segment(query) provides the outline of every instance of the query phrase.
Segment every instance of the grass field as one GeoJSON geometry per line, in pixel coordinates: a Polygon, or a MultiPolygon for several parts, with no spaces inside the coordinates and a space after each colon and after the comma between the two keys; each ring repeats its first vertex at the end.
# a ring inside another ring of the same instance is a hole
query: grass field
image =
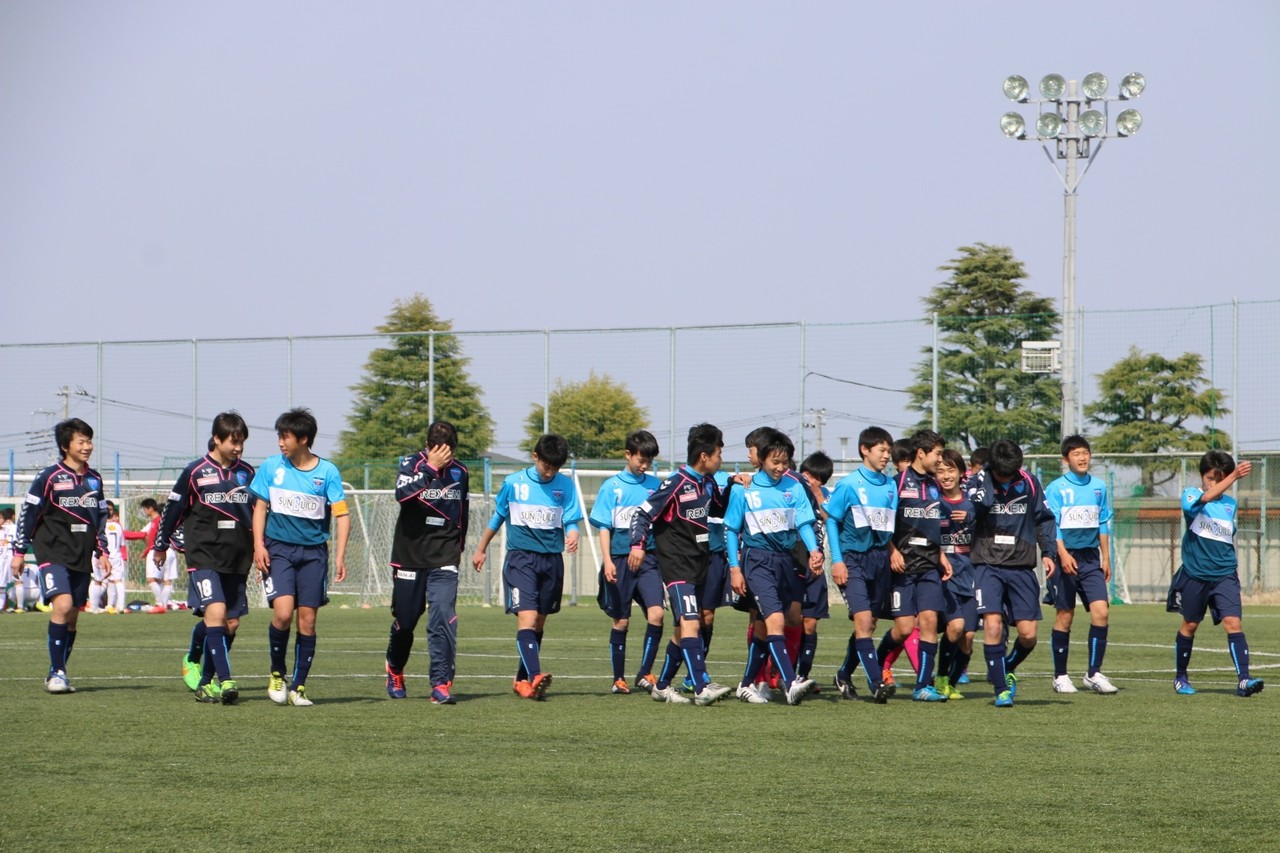
{"type": "MultiPolygon", "coordinates": [[[[747,706],[732,700],[707,708],[661,705],[642,695],[608,696],[607,619],[592,605],[552,616],[543,649],[544,668],[556,676],[545,703],[513,697],[514,620],[495,609],[468,607],[460,612],[459,704],[446,708],[429,704],[424,641],[414,648],[407,701],[389,701],[382,686],[387,612],[325,609],[312,679],[313,708],[277,707],[266,698],[266,612],[246,617],[232,655],[243,698],[235,707],[198,705],[176,674],[193,619],[189,614],[83,615],[70,673],[77,695],[44,694],[46,618],[40,614],[0,615],[0,684],[9,802],[0,825],[0,850],[75,849],[650,850],[681,847],[739,850],[1030,850],[1275,849],[1280,729],[1280,682],[1257,698],[1237,699],[1222,630],[1204,625],[1191,671],[1199,696],[1172,694],[1172,640],[1178,618],[1150,605],[1115,609],[1106,670],[1123,690],[1118,696],[1052,694],[1047,637],[1023,667],[1017,708],[996,710],[984,683],[968,685],[966,701],[930,706],[895,698],[886,706],[838,701],[830,689],[798,706],[747,706]]],[[[1269,678],[1280,661],[1280,607],[1252,607],[1244,614],[1257,674],[1269,678]]],[[[710,656],[712,675],[729,684],[741,669],[744,617],[723,610],[710,656]]],[[[843,651],[846,621],[824,622],[816,676],[826,686],[843,651]]],[[[1073,676],[1084,663],[1083,643],[1073,643],[1073,676]]]]}

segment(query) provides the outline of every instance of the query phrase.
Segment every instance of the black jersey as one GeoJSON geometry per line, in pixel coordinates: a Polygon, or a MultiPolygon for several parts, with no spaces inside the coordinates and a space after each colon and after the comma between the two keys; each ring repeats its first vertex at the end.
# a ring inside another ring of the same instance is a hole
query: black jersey
{"type": "Polygon", "coordinates": [[[975,564],[984,564],[1006,568],[1034,568],[1037,562],[1036,551],[1037,542],[1044,554],[1056,555],[1056,528],[1053,514],[1047,503],[1043,488],[1034,475],[1022,470],[1006,484],[999,484],[986,468],[969,480],[967,493],[975,508],[976,524],[973,536],[972,559],[975,564]]]}
{"type": "Polygon", "coordinates": [[[254,476],[254,468],[240,460],[225,468],[207,455],[190,463],[182,472],[168,497],[154,546],[156,550],[168,549],[178,525],[182,527],[188,569],[210,569],[229,574],[247,574],[252,564],[253,550],[252,522],[254,499],[248,487],[254,476]]]}
{"type": "Polygon", "coordinates": [[[633,514],[630,529],[631,548],[644,547],[652,527],[660,574],[664,582],[683,581],[699,584],[705,580],[710,553],[708,516],[722,517],[728,489],[721,491],[711,475],[701,475],[686,466],[683,466],[662,482],[660,486],[633,514]]]}
{"type": "Polygon", "coordinates": [[[33,482],[18,512],[13,550],[17,556],[33,550],[38,564],[56,564],[66,566],[69,570],[85,573],[91,572],[94,553],[102,554],[107,552],[105,533],[107,510],[100,474],[89,467],[79,473],[59,462],[42,471],[33,482]]]}
{"type": "Polygon", "coordinates": [[[896,477],[898,501],[892,542],[904,558],[906,574],[920,573],[939,570],[942,541],[942,519],[950,510],[943,510],[941,491],[932,475],[919,473],[909,466],[896,477]]]}
{"type": "Polygon", "coordinates": [[[469,519],[469,475],[465,466],[455,461],[438,470],[427,463],[427,453],[423,451],[402,460],[396,487],[396,496],[400,509],[393,535],[390,563],[394,567],[435,568],[446,566],[459,566],[466,539],[469,519]]]}

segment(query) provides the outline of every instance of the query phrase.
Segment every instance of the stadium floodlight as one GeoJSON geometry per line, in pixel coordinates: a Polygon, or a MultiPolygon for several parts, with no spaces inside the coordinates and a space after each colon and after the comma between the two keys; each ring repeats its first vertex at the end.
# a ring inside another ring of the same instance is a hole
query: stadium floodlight
{"type": "Polygon", "coordinates": [[[1017,102],[1027,102],[1029,95],[1029,85],[1027,80],[1023,77],[1019,75],[1011,75],[1004,81],[1003,88],[1004,94],[1011,100],[1017,102]]]}
{"type": "Polygon", "coordinates": [[[1122,79],[1119,90],[1121,99],[1126,100],[1138,97],[1145,90],[1146,82],[1144,75],[1136,72],[1131,72],[1122,79]]]}
{"type": "Polygon", "coordinates": [[[1108,80],[1106,76],[1099,72],[1091,72],[1085,76],[1082,85],[1082,90],[1088,100],[1099,100],[1105,97],[1108,86],[1108,80]]]}
{"type": "Polygon", "coordinates": [[[1060,114],[1053,112],[1040,113],[1036,123],[1037,136],[1047,139],[1056,139],[1060,134],[1063,124],[1063,120],[1060,114]]]}
{"type": "Polygon", "coordinates": [[[1062,75],[1056,74],[1048,74],[1042,78],[1039,84],[1039,90],[1043,98],[1050,100],[1058,100],[1062,98],[1066,88],[1066,82],[1062,75]]]}
{"type": "Polygon", "coordinates": [[[1133,135],[1141,128],[1142,120],[1141,114],[1135,109],[1130,108],[1122,111],[1118,116],[1116,122],[1116,128],[1119,135],[1125,137],[1133,135]]]}
{"type": "Polygon", "coordinates": [[[1102,112],[1095,109],[1089,109],[1080,114],[1079,119],[1079,125],[1081,133],[1086,137],[1096,137],[1104,133],[1106,129],[1106,119],[1102,112]]]}
{"type": "Polygon", "coordinates": [[[1008,137],[1021,139],[1026,137],[1025,122],[1021,114],[1014,112],[1008,112],[1002,116],[1000,123],[1002,132],[1008,137]]]}

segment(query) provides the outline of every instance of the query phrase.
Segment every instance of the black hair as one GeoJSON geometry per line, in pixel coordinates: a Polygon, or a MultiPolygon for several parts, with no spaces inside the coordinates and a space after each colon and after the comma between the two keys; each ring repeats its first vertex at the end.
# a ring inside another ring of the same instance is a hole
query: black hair
{"type": "Polygon", "coordinates": [[[1065,459],[1071,451],[1082,448],[1091,452],[1090,444],[1082,435],[1074,434],[1063,439],[1061,446],[1061,455],[1065,459]]]}
{"type": "Polygon", "coordinates": [[[1211,471],[1217,471],[1224,477],[1230,475],[1235,469],[1236,465],[1231,455],[1225,451],[1216,449],[1207,451],[1201,458],[1199,465],[1199,471],[1202,476],[1211,471]]]}
{"type": "Polygon", "coordinates": [[[990,458],[990,451],[988,447],[983,446],[975,449],[971,452],[969,460],[970,467],[976,468],[980,468],[986,465],[990,458]]]}
{"type": "Polygon", "coordinates": [[[318,430],[317,420],[308,408],[295,407],[280,415],[276,420],[274,427],[277,434],[290,433],[299,441],[305,444],[309,449],[313,447],[318,430]]]}
{"type": "Polygon", "coordinates": [[[912,444],[910,439],[903,438],[895,441],[891,444],[891,463],[896,466],[904,462],[910,462],[913,458],[912,444]]]}
{"type": "Polygon", "coordinates": [[[695,465],[704,454],[710,457],[715,455],[716,450],[724,446],[723,435],[720,429],[710,423],[700,423],[690,428],[687,440],[687,464],[695,465]]]}
{"type": "Polygon", "coordinates": [[[11,507],[0,508],[0,518],[2,518],[6,521],[12,521],[16,516],[16,511],[11,507]]]}
{"type": "Polygon", "coordinates": [[[991,444],[989,468],[993,476],[1002,481],[1008,481],[1017,475],[1022,466],[1023,458],[1023,452],[1016,442],[1006,439],[999,439],[991,444]]]}
{"type": "Polygon", "coordinates": [[[659,445],[655,437],[649,431],[641,429],[630,433],[626,439],[625,448],[628,453],[650,459],[657,457],[659,453],[659,445]]]}
{"type": "Polygon", "coordinates": [[[882,443],[892,446],[893,442],[891,434],[883,428],[878,426],[871,426],[863,429],[858,438],[858,446],[859,456],[863,455],[863,448],[871,449],[882,443]]]}
{"type": "Polygon", "coordinates": [[[758,459],[762,463],[776,453],[782,452],[790,463],[794,456],[794,445],[788,436],[779,430],[769,427],[767,432],[757,439],[757,446],[758,459]]]}
{"type": "Polygon", "coordinates": [[[919,430],[912,435],[910,439],[911,455],[910,459],[913,463],[919,452],[929,453],[939,447],[945,447],[945,439],[939,434],[931,430],[919,430]]]}
{"type": "Polygon", "coordinates": [[[800,468],[801,473],[806,473],[818,480],[820,484],[827,484],[834,472],[834,464],[831,458],[825,453],[820,450],[811,454],[802,461],[800,468]]]}
{"type": "Polygon", "coordinates": [[[118,511],[116,504],[112,501],[108,500],[107,503],[108,516],[117,515],[118,511]]]}
{"type": "Polygon", "coordinates": [[[751,431],[745,436],[744,445],[749,448],[753,447],[759,450],[761,437],[766,433],[774,428],[767,426],[761,426],[751,431]]]}
{"type": "Polygon", "coordinates": [[[234,410],[229,410],[218,414],[213,420],[212,425],[211,437],[220,441],[230,438],[236,438],[242,441],[247,440],[249,433],[248,427],[242,416],[234,410]]]}
{"type": "Polygon", "coordinates": [[[148,497],[139,502],[139,507],[144,510],[149,509],[159,511],[159,506],[156,500],[148,497]]]}
{"type": "Polygon", "coordinates": [[[963,456],[957,450],[950,448],[945,448],[942,453],[941,463],[950,467],[954,467],[962,477],[965,471],[967,470],[963,456]]]}
{"type": "Polygon", "coordinates": [[[557,469],[563,466],[569,457],[569,448],[567,440],[558,434],[550,433],[541,436],[538,440],[533,451],[539,460],[557,469]]]}
{"type": "Polygon", "coordinates": [[[444,444],[449,447],[451,451],[456,449],[458,439],[456,427],[452,423],[445,421],[434,421],[427,429],[427,444],[428,448],[444,444]]]}
{"type": "Polygon", "coordinates": [[[86,422],[78,418],[70,418],[56,424],[54,428],[55,439],[60,451],[65,455],[69,451],[70,443],[76,434],[82,435],[89,439],[93,439],[94,431],[86,422]]]}

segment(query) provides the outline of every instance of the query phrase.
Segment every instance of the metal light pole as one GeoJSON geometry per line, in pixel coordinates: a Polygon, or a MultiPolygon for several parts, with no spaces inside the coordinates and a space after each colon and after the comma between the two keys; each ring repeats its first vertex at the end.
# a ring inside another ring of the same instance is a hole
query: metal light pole
{"type": "Polygon", "coordinates": [[[1079,411],[1076,287],[1076,224],[1078,187],[1106,139],[1131,136],[1141,127],[1142,117],[1135,109],[1122,109],[1115,121],[1115,133],[1108,132],[1110,103],[1137,98],[1146,87],[1145,77],[1135,72],[1124,76],[1117,96],[1107,96],[1108,81],[1102,73],[1094,72],[1085,76],[1082,89],[1076,80],[1068,81],[1058,74],[1047,74],[1039,83],[1040,99],[1030,99],[1027,79],[1017,75],[1006,78],[1003,89],[1006,96],[1017,103],[1035,103],[1038,107],[1034,136],[1028,136],[1025,120],[1019,112],[1007,112],[1001,119],[1002,133],[1013,139],[1032,139],[1040,143],[1064,188],[1064,243],[1062,311],[1063,339],[1061,368],[1062,380],[1062,433],[1064,437],[1079,432],[1079,411]],[[1079,160],[1087,161],[1084,172],[1078,173],[1079,160]],[[1059,170],[1057,160],[1065,161],[1065,169],[1059,170]],[[1056,144],[1051,152],[1049,142],[1056,144]]]}

